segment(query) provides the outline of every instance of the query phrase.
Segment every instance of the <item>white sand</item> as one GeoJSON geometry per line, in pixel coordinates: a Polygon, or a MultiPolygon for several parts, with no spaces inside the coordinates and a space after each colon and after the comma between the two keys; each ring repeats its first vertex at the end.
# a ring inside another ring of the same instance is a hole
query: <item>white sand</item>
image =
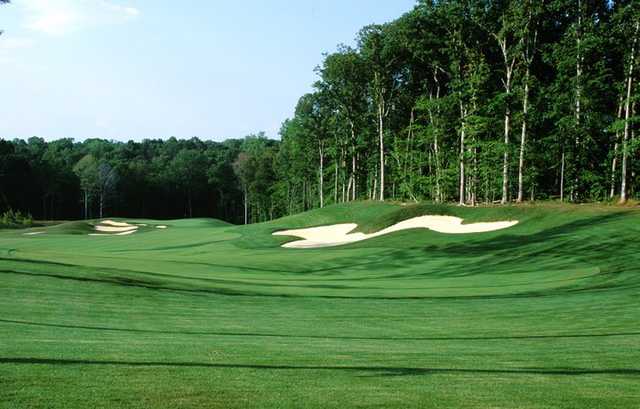
{"type": "Polygon", "coordinates": [[[128,230],[130,231],[119,232],[121,233],[109,234],[101,234],[99,233],[89,234],[89,236],[121,236],[128,235],[132,234],[136,232],[136,230],[128,230]]]}
{"type": "Polygon", "coordinates": [[[28,235],[30,236],[43,234],[46,232],[42,231],[39,231],[41,232],[36,232],[24,233],[24,235],[28,235]]]}
{"type": "Polygon", "coordinates": [[[167,229],[167,226],[161,225],[156,226],[157,229],[167,229]]]}
{"type": "Polygon", "coordinates": [[[117,227],[107,226],[97,225],[99,226],[95,226],[95,230],[101,232],[121,233],[122,232],[134,231],[138,229],[138,227],[136,226],[124,227],[117,227]]]}
{"type": "Polygon", "coordinates": [[[117,222],[110,220],[104,220],[94,227],[95,231],[100,232],[98,233],[88,234],[91,236],[120,236],[132,234],[136,232],[140,227],[127,223],[117,222]],[[100,234],[102,233],[112,233],[110,234],[100,234]]]}
{"type": "Polygon", "coordinates": [[[132,225],[128,223],[122,222],[118,222],[110,220],[105,220],[101,222],[100,221],[100,225],[110,226],[119,227],[131,227],[132,225]]]}
{"type": "Polygon", "coordinates": [[[385,235],[397,231],[420,228],[426,228],[440,233],[451,234],[463,234],[489,232],[508,228],[516,225],[519,221],[510,221],[483,223],[463,224],[463,219],[450,216],[421,216],[406,220],[384,229],[376,233],[367,234],[363,233],[350,233],[356,228],[358,224],[341,224],[303,229],[276,232],[272,235],[300,237],[304,239],[284,244],[283,247],[290,248],[317,248],[338,246],[385,235]]]}

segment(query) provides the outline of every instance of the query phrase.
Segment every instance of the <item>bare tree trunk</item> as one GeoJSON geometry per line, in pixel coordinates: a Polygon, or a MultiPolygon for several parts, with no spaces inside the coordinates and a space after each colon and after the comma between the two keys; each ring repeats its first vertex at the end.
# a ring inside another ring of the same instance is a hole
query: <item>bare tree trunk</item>
{"type": "Polygon", "coordinates": [[[84,212],[85,220],[88,219],[88,192],[85,188],[84,195],[84,212]]]}
{"type": "Polygon", "coordinates": [[[378,169],[376,169],[376,174],[374,175],[373,188],[373,198],[377,198],[378,180],[378,169]]]}
{"type": "Polygon", "coordinates": [[[501,203],[505,205],[508,201],[509,189],[509,169],[510,155],[509,150],[511,123],[511,109],[510,105],[511,85],[516,58],[509,56],[509,48],[506,35],[502,38],[497,37],[503,56],[505,68],[505,77],[503,83],[506,94],[506,103],[504,125],[504,141],[503,172],[502,196],[501,203]]]}
{"type": "MultiPolygon", "coordinates": [[[[613,199],[615,195],[616,173],[617,166],[618,152],[619,148],[620,134],[619,130],[616,130],[615,137],[614,149],[612,161],[610,191],[609,198],[613,199]]],[[[621,120],[622,116],[624,103],[624,97],[622,94],[620,97],[617,114],[617,118],[621,120]]]]}
{"type": "Polygon", "coordinates": [[[385,174],[384,139],[384,100],[381,92],[380,92],[378,104],[378,117],[379,145],[380,153],[379,151],[380,159],[380,191],[379,200],[384,202],[385,198],[384,194],[385,192],[385,174]]]}
{"type": "MultiPolygon", "coordinates": [[[[529,94],[530,71],[535,55],[538,36],[537,20],[534,21],[532,5],[529,3],[529,11],[528,20],[526,24],[527,29],[524,40],[525,45],[522,54],[522,59],[526,65],[524,81],[525,86],[523,98],[523,113],[520,150],[519,155],[518,182],[518,193],[517,202],[520,203],[524,200],[524,169],[526,145],[528,126],[529,94]],[[533,23],[535,27],[532,32],[528,30],[533,23]]],[[[532,194],[533,196],[533,187],[532,194]]]]}
{"type": "MultiPolygon", "coordinates": [[[[435,182],[436,187],[435,200],[438,203],[442,201],[442,195],[440,183],[441,173],[439,156],[439,140],[438,135],[439,131],[432,111],[433,109],[433,102],[432,93],[430,93],[430,99],[431,103],[429,109],[430,122],[431,122],[434,132],[434,140],[433,144],[435,168],[435,182]]],[[[439,104],[440,92],[440,85],[437,73],[439,72],[437,66],[434,70],[433,77],[436,84],[436,100],[439,104]]],[[[439,117],[439,110],[435,110],[438,117],[439,117]]]]}
{"type": "Polygon", "coordinates": [[[473,162],[474,166],[473,171],[472,184],[471,205],[475,207],[477,203],[477,194],[478,174],[478,170],[477,151],[477,147],[474,143],[473,152],[473,162]]]}
{"type": "Polygon", "coordinates": [[[101,190],[100,194],[99,207],[99,216],[102,220],[103,216],[103,212],[104,198],[104,194],[101,190]]]}
{"type": "Polygon", "coordinates": [[[505,205],[508,201],[509,177],[509,144],[510,122],[510,110],[508,107],[505,115],[504,142],[505,146],[505,150],[503,158],[503,173],[502,196],[501,203],[505,205]]]}
{"type": "Polygon", "coordinates": [[[575,136],[575,152],[574,163],[575,169],[574,182],[571,191],[571,200],[577,200],[577,192],[579,185],[579,154],[581,147],[580,129],[581,123],[581,109],[582,87],[582,82],[583,62],[584,58],[582,54],[582,0],[578,0],[578,17],[576,37],[577,56],[576,57],[576,89],[575,112],[576,135],[575,136]]]}
{"type": "Polygon", "coordinates": [[[357,156],[356,147],[356,138],[355,125],[353,120],[348,121],[350,125],[351,139],[351,148],[352,154],[351,173],[352,185],[351,200],[355,201],[357,196],[356,185],[356,160],[357,162],[356,154],[357,156]]]}
{"type": "Polygon", "coordinates": [[[334,204],[338,204],[338,189],[339,169],[339,161],[337,155],[337,151],[336,154],[335,161],[335,165],[334,192],[334,204]]]}
{"type": "Polygon", "coordinates": [[[459,166],[460,170],[459,189],[459,205],[463,206],[465,203],[465,163],[464,159],[465,153],[466,118],[466,111],[461,102],[460,106],[462,123],[461,124],[460,147],[460,151],[459,166]]]}
{"type": "MultiPolygon", "coordinates": [[[[410,116],[409,129],[407,134],[406,149],[404,160],[403,169],[402,180],[407,184],[409,191],[409,196],[413,196],[413,178],[409,175],[412,174],[412,160],[413,162],[412,152],[414,128],[415,114],[415,109],[413,106],[411,109],[410,116]]],[[[429,156],[429,166],[431,169],[431,159],[429,156]]]]}
{"type": "Polygon", "coordinates": [[[244,224],[247,225],[248,223],[248,194],[246,186],[245,186],[243,190],[244,190],[244,224]]]}
{"type": "Polygon", "coordinates": [[[521,140],[519,156],[518,181],[518,193],[517,202],[520,203],[523,201],[524,182],[524,159],[526,143],[527,129],[527,124],[529,89],[528,81],[529,81],[530,70],[527,66],[525,76],[525,86],[523,100],[523,116],[522,123],[521,140]]]}
{"type": "Polygon", "coordinates": [[[560,186],[560,201],[564,203],[564,191],[565,171],[565,154],[564,145],[562,148],[561,165],[560,186]]]}
{"type": "Polygon", "coordinates": [[[357,162],[357,154],[355,146],[352,147],[353,152],[352,161],[352,177],[353,181],[352,194],[352,201],[355,201],[357,198],[357,180],[356,176],[357,162]]]}
{"type": "Polygon", "coordinates": [[[631,51],[629,66],[627,77],[627,83],[625,107],[625,121],[623,145],[621,193],[620,203],[626,203],[627,199],[627,178],[629,149],[628,142],[630,138],[631,99],[633,84],[635,54],[638,37],[638,33],[640,29],[640,21],[636,21],[635,30],[631,51]]]}
{"type": "Polygon", "coordinates": [[[324,206],[324,157],[323,144],[322,141],[319,145],[319,153],[320,157],[319,162],[320,162],[319,179],[319,187],[320,207],[323,208],[324,206]]]}

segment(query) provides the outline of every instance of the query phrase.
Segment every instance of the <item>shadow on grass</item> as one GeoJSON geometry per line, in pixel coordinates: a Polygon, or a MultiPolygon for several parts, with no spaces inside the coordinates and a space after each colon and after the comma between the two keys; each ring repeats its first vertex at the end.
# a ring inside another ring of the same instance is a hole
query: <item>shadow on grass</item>
{"type": "Polygon", "coordinates": [[[367,376],[418,376],[444,374],[468,374],[501,375],[505,374],[516,375],[580,376],[589,375],[607,375],[640,376],[640,369],[614,368],[597,369],[564,367],[560,368],[528,368],[494,369],[454,368],[423,368],[372,366],[315,366],[243,364],[215,363],[179,362],[95,360],[68,359],[25,358],[0,358],[0,364],[29,365],[52,365],[61,366],[70,365],[144,367],[168,367],[191,368],[268,370],[276,371],[280,370],[303,371],[339,371],[359,373],[363,373],[367,376]]]}
{"type": "Polygon", "coordinates": [[[640,332],[626,332],[591,334],[567,334],[545,335],[522,335],[463,337],[374,337],[340,336],[300,335],[265,333],[253,333],[198,331],[179,331],[134,329],[94,326],[85,326],[58,324],[53,324],[25,321],[0,319],[0,323],[32,326],[101,331],[157,334],[174,335],[193,335],[214,336],[280,338],[307,339],[336,340],[390,341],[475,341],[508,340],[537,340],[583,338],[615,337],[632,336],[640,336],[640,332]]]}
{"type": "MultiPolygon", "coordinates": [[[[425,249],[432,251],[437,250],[440,256],[483,256],[489,254],[497,254],[508,253],[512,262],[515,257],[529,257],[531,252],[522,252],[522,247],[533,247],[530,251],[539,252],[552,250],[555,254],[567,254],[585,256],[591,256],[589,250],[597,249],[596,254],[611,256],[612,252],[607,250],[620,250],[625,244],[625,240],[621,239],[606,244],[607,237],[602,236],[603,231],[597,228],[610,223],[627,220],[628,215],[624,213],[613,213],[573,221],[534,233],[517,235],[511,234],[499,235],[488,240],[465,241],[463,244],[459,243],[441,246],[430,246],[425,249]],[[584,240],[585,231],[591,233],[590,240],[584,240]],[[535,246],[538,245],[546,245],[544,249],[535,246]],[[597,232],[597,235],[590,232],[597,232]]],[[[635,247],[635,243],[626,243],[631,244],[635,247]]]]}

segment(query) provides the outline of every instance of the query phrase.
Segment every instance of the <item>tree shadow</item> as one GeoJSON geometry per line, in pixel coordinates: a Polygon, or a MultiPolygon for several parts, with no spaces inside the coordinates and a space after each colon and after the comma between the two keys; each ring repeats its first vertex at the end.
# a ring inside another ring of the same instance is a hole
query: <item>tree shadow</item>
{"type": "Polygon", "coordinates": [[[33,326],[58,328],[118,332],[176,335],[209,336],[247,337],[268,338],[308,339],[329,340],[396,341],[485,341],[508,340],[538,340],[584,338],[624,337],[631,336],[640,336],[640,332],[624,332],[585,334],[526,335],[483,336],[463,337],[440,336],[428,337],[376,337],[354,336],[304,335],[249,332],[209,331],[187,331],[165,330],[137,329],[99,326],[85,326],[65,324],[54,324],[17,320],[0,319],[0,323],[33,326]]]}
{"type": "Polygon", "coordinates": [[[74,359],[58,359],[14,357],[0,358],[0,364],[72,366],[80,365],[95,366],[153,367],[195,368],[216,369],[243,369],[277,371],[329,371],[363,373],[359,376],[389,377],[394,376],[422,376],[442,374],[509,375],[579,376],[591,375],[622,376],[640,377],[640,369],[632,368],[605,368],[601,369],[561,367],[541,368],[534,367],[528,368],[492,369],[456,368],[387,367],[383,366],[320,366],[248,364],[214,363],[182,362],[138,361],[96,360],[74,359]]]}

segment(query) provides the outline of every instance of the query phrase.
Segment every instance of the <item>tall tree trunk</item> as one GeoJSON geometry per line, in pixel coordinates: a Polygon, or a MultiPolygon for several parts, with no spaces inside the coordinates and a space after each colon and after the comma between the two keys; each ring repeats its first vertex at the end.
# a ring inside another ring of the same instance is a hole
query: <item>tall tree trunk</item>
{"type": "Polygon", "coordinates": [[[576,87],[575,92],[576,96],[575,103],[575,122],[576,132],[575,139],[574,172],[575,172],[573,184],[571,188],[571,200],[573,201],[577,200],[577,192],[579,187],[580,175],[580,162],[581,140],[580,136],[581,118],[582,78],[584,56],[582,54],[582,0],[578,0],[578,18],[576,32],[576,48],[577,52],[576,57],[576,87]]]}
{"type": "Polygon", "coordinates": [[[461,125],[460,146],[460,150],[459,167],[460,171],[459,188],[459,205],[465,205],[465,159],[464,161],[465,153],[465,146],[466,124],[466,109],[461,102],[460,104],[461,116],[461,125]]]}
{"type": "Polygon", "coordinates": [[[478,173],[478,169],[477,150],[477,146],[474,142],[473,151],[473,162],[474,168],[473,166],[472,188],[471,201],[471,205],[475,207],[477,203],[477,195],[478,173]]]}
{"type": "Polygon", "coordinates": [[[380,192],[379,198],[380,202],[385,200],[385,167],[384,144],[384,98],[381,91],[379,94],[378,109],[378,123],[379,139],[380,171],[379,175],[380,181],[380,192]]]}
{"type": "Polygon", "coordinates": [[[323,208],[324,206],[324,157],[323,144],[322,141],[319,145],[319,157],[320,155],[319,163],[320,167],[319,172],[319,189],[320,207],[323,208]]]}
{"type": "Polygon", "coordinates": [[[352,201],[355,201],[357,198],[357,176],[356,172],[357,166],[357,156],[356,147],[352,146],[353,155],[352,158],[352,171],[351,169],[353,182],[352,193],[352,201]]]}
{"type": "MultiPolygon", "coordinates": [[[[615,135],[614,149],[612,161],[609,198],[612,199],[614,198],[615,194],[616,174],[618,154],[620,138],[620,133],[617,129],[615,135]]],[[[619,101],[617,113],[617,119],[621,119],[623,111],[624,103],[624,96],[621,94],[619,101]]]]}
{"type": "Polygon", "coordinates": [[[357,162],[356,154],[357,156],[356,147],[356,137],[355,124],[353,120],[349,120],[350,132],[351,140],[351,155],[352,153],[351,162],[351,173],[350,177],[352,186],[351,194],[349,198],[350,200],[355,201],[357,196],[356,185],[356,160],[357,162]]]}
{"type": "Polygon", "coordinates": [[[528,65],[525,74],[525,86],[523,98],[523,112],[521,136],[520,150],[519,155],[518,178],[518,193],[517,202],[520,203],[523,201],[524,184],[524,161],[526,142],[527,132],[529,88],[529,83],[530,70],[528,65]]]}
{"type": "Polygon", "coordinates": [[[504,127],[504,139],[505,149],[503,159],[503,175],[502,192],[502,196],[501,203],[505,205],[508,201],[509,179],[509,144],[510,122],[510,110],[511,109],[507,108],[505,116],[504,127]]]}
{"type": "MultiPolygon", "coordinates": [[[[439,109],[436,109],[436,115],[434,115],[432,111],[434,102],[432,92],[429,96],[431,104],[429,106],[429,114],[434,133],[434,140],[433,144],[435,168],[435,180],[436,190],[435,199],[438,203],[442,201],[442,195],[440,183],[441,173],[439,156],[440,151],[438,134],[439,134],[438,124],[436,122],[436,116],[439,118],[439,109]]],[[[433,75],[434,81],[436,85],[436,101],[439,105],[440,91],[441,90],[438,76],[438,67],[435,67],[433,75]]]]}
{"type": "Polygon", "coordinates": [[[529,93],[530,71],[535,55],[538,36],[537,19],[534,19],[533,12],[533,6],[530,2],[529,7],[529,11],[525,34],[523,41],[525,45],[522,52],[522,61],[526,64],[524,81],[523,106],[523,114],[519,157],[518,176],[518,193],[517,202],[520,203],[524,201],[524,169],[528,127],[529,93]],[[536,27],[531,31],[529,30],[532,24],[536,27]]]}
{"type": "Polygon", "coordinates": [[[378,169],[376,169],[376,174],[374,175],[373,186],[373,197],[375,200],[378,196],[377,197],[378,187],[378,169]]]}
{"type": "MultiPolygon", "coordinates": [[[[413,132],[415,117],[415,108],[411,107],[410,115],[409,128],[407,134],[406,148],[405,152],[404,159],[402,174],[402,178],[403,182],[407,185],[409,192],[409,196],[413,196],[413,178],[410,176],[413,172],[412,160],[413,144],[413,138],[414,130],[413,132]]],[[[429,167],[431,167],[431,159],[429,156],[429,167]]]]}
{"type": "Polygon", "coordinates": [[[88,219],[88,192],[85,188],[84,193],[84,212],[85,220],[88,219]]]}
{"type": "Polygon", "coordinates": [[[627,180],[629,148],[631,108],[631,98],[633,86],[635,55],[638,37],[638,33],[640,29],[640,21],[636,21],[635,30],[632,45],[629,63],[629,67],[627,77],[627,82],[625,108],[625,121],[623,145],[621,193],[620,203],[626,203],[627,199],[627,180]]]}
{"type": "Polygon", "coordinates": [[[307,189],[306,178],[307,177],[303,178],[302,197],[302,202],[303,212],[306,211],[307,211],[307,189]]]}
{"type": "MultiPolygon", "coordinates": [[[[338,190],[339,170],[339,161],[338,156],[336,150],[335,157],[335,167],[334,188],[334,204],[338,204],[338,190]]],[[[336,142],[336,148],[337,146],[337,140],[336,142]]]]}
{"type": "Polygon", "coordinates": [[[243,190],[244,195],[244,224],[247,225],[248,223],[248,193],[246,185],[243,190]]]}
{"type": "Polygon", "coordinates": [[[103,212],[104,198],[104,192],[102,191],[100,192],[99,209],[99,216],[102,220],[103,216],[103,212]]]}
{"type": "Polygon", "coordinates": [[[503,169],[502,198],[500,203],[505,204],[508,202],[509,188],[509,170],[510,154],[509,150],[511,123],[511,106],[510,108],[511,85],[516,58],[509,55],[509,46],[506,34],[501,38],[497,37],[503,56],[505,71],[505,76],[503,83],[506,95],[506,101],[504,125],[504,142],[503,169]]]}
{"type": "Polygon", "coordinates": [[[565,164],[566,160],[565,155],[565,149],[563,145],[562,149],[561,162],[560,187],[560,201],[564,203],[564,192],[565,172],[565,164]]]}

